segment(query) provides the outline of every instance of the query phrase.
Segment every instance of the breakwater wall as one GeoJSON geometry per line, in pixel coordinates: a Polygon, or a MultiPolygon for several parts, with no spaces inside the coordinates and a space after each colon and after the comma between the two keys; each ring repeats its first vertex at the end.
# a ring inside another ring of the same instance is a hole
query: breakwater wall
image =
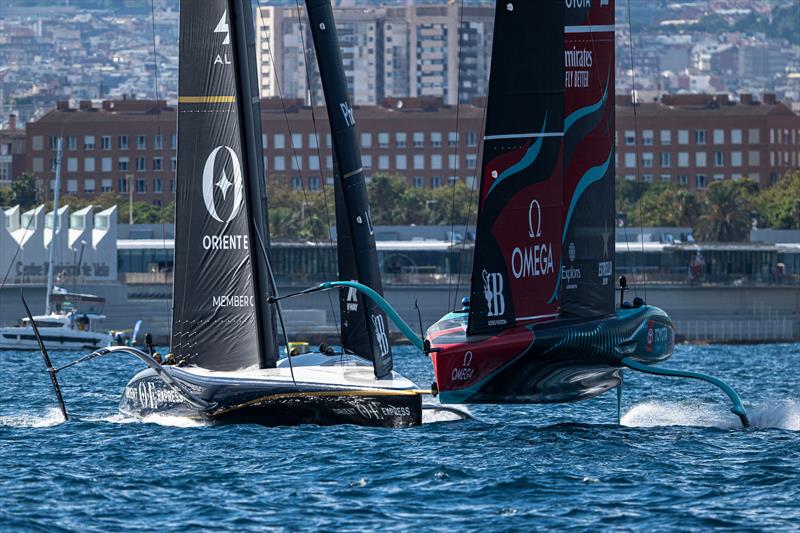
{"type": "MultiPolygon", "coordinates": [[[[628,292],[626,298],[631,299],[637,295],[666,310],[674,320],[679,340],[729,343],[800,341],[800,286],[658,286],[654,285],[628,292]]],[[[97,294],[106,298],[105,313],[108,317],[104,326],[109,329],[130,329],[139,318],[143,320],[143,332],[149,331],[162,343],[169,336],[171,309],[171,285],[88,284],[68,289],[78,292],[97,294]]],[[[291,338],[317,341],[336,337],[338,318],[338,301],[336,292],[319,292],[283,301],[287,326],[291,338]]],[[[457,294],[446,285],[388,285],[385,290],[386,296],[399,313],[416,331],[420,324],[414,302],[419,306],[423,326],[427,329],[467,293],[464,287],[457,294]]],[[[34,315],[44,311],[44,286],[8,286],[0,291],[0,324],[14,324],[24,315],[18,292],[23,288],[34,315]]],[[[280,286],[281,295],[306,288],[305,286],[280,286]]]]}

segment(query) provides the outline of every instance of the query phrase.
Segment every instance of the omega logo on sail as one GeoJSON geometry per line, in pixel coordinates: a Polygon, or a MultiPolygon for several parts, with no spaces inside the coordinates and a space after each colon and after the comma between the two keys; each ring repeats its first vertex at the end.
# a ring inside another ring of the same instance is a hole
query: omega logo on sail
{"type": "Polygon", "coordinates": [[[203,173],[203,197],[206,208],[210,216],[219,222],[224,223],[232,221],[237,215],[241,209],[243,201],[243,181],[240,163],[236,154],[233,149],[227,146],[217,146],[210,154],[205,163],[203,173]],[[219,216],[214,200],[214,187],[220,189],[224,201],[226,199],[230,188],[233,187],[233,207],[225,220],[219,216]],[[233,170],[233,179],[232,183],[224,168],[216,180],[214,172],[217,155],[223,148],[227,150],[231,158],[233,170]]]}
{"type": "MultiPolygon", "coordinates": [[[[553,273],[554,269],[552,253],[552,245],[548,243],[539,243],[523,247],[515,247],[512,252],[511,261],[512,273],[516,279],[539,276],[553,273]]],[[[528,220],[529,224],[529,238],[536,239],[541,237],[542,221],[541,207],[537,199],[533,199],[529,206],[528,220]],[[534,231],[534,219],[536,222],[534,231]]]]}

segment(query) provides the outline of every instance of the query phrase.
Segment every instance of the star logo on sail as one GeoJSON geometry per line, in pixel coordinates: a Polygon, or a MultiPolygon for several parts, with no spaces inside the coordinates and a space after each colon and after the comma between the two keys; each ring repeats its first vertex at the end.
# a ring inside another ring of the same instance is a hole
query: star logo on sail
{"type": "Polygon", "coordinates": [[[208,156],[204,166],[203,175],[203,197],[206,208],[210,216],[219,222],[224,223],[230,222],[238,215],[243,203],[243,181],[241,167],[239,160],[233,149],[227,146],[217,146],[208,156]],[[228,216],[223,219],[218,212],[214,197],[215,188],[220,190],[223,202],[227,204],[228,196],[231,187],[233,191],[233,202],[228,216]],[[216,180],[215,170],[220,152],[228,154],[233,177],[232,182],[226,171],[225,162],[216,180]]]}

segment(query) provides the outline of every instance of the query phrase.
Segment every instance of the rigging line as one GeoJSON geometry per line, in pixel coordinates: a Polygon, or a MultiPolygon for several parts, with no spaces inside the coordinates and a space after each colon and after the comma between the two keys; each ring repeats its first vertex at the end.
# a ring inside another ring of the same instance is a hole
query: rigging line
{"type": "MultiPolygon", "coordinates": [[[[463,27],[464,5],[464,0],[462,0],[459,7],[458,44],[458,52],[456,98],[456,136],[454,150],[456,172],[460,171],[460,128],[461,80],[462,70],[461,66],[463,49],[461,44],[463,27]]],[[[455,246],[454,237],[456,202],[456,184],[458,180],[458,176],[451,182],[451,213],[450,236],[450,250],[455,246]]],[[[453,287],[452,279],[448,275],[448,307],[451,300],[451,291],[453,287]]],[[[453,308],[455,311],[457,298],[457,292],[453,299],[453,308]]]]}
{"type": "MultiPolygon", "coordinates": [[[[298,25],[304,57],[305,74],[313,127],[316,143],[316,151],[320,170],[323,201],[328,232],[328,241],[331,249],[333,251],[334,245],[330,230],[331,226],[331,220],[327,192],[325,183],[326,181],[325,172],[326,166],[323,161],[320,145],[321,137],[319,133],[316,119],[314,97],[314,93],[311,88],[311,76],[309,64],[309,54],[306,47],[305,33],[303,27],[302,19],[300,15],[300,5],[299,0],[296,1],[298,25]]],[[[329,292],[327,295],[336,326],[339,337],[341,340],[341,317],[337,320],[332,296],[329,292]]]]}
{"type": "MultiPolygon", "coordinates": [[[[305,204],[309,205],[304,179],[298,163],[297,149],[294,145],[292,131],[285,102],[283,98],[278,73],[273,71],[275,78],[275,86],[281,106],[286,126],[289,136],[289,140],[293,155],[292,159],[295,163],[300,179],[301,189],[305,204]]],[[[332,299],[329,295],[329,301],[339,336],[341,338],[341,333],[338,320],[337,322],[332,299]]],[[[271,65],[275,65],[275,59],[271,47],[269,39],[266,39],[268,53],[271,65]]],[[[324,257],[317,236],[312,232],[312,239],[320,256],[324,257]]],[[[261,0],[257,0],[258,7],[260,16],[262,9],[261,0]]],[[[262,35],[266,35],[265,26],[262,24],[260,31],[262,35]]],[[[322,161],[320,161],[320,168],[322,168],[322,161]]],[[[319,139],[317,139],[317,145],[319,145],[319,139]]],[[[304,58],[306,57],[304,49],[304,58]]]]}
{"type": "MultiPolygon", "coordinates": [[[[457,281],[455,287],[455,299],[457,304],[458,294],[462,272],[461,266],[463,257],[466,250],[467,239],[466,237],[472,214],[472,206],[476,197],[476,193],[480,194],[479,174],[482,170],[482,164],[477,164],[482,161],[483,150],[485,141],[480,147],[476,155],[476,165],[472,175],[472,184],[469,199],[466,219],[464,225],[464,239],[462,240],[461,249],[458,254],[458,266],[457,281]]],[[[480,130],[481,134],[485,132],[485,127],[488,110],[488,83],[487,86],[487,97],[483,109],[480,130]]],[[[477,209],[475,223],[476,237],[477,239],[477,209]]],[[[475,248],[475,242],[473,242],[473,255],[475,248]]],[[[457,311],[457,305],[454,305],[454,311],[457,311]]]]}
{"type": "MultiPolygon", "coordinates": [[[[627,226],[623,224],[622,229],[628,254],[630,254],[630,243],[628,237],[627,226]]],[[[589,32],[591,42],[593,57],[597,57],[596,48],[596,41],[594,37],[594,31],[589,32]]],[[[638,296],[637,283],[635,279],[635,264],[634,266],[634,276],[630,283],[636,297],[638,296]]],[[[600,80],[600,74],[598,62],[593,62],[593,69],[598,80],[600,80]]],[[[615,193],[614,210],[614,219],[616,219],[616,182],[614,188],[615,193]]],[[[591,17],[590,13],[587,13],[587,20],[592,28],[593,26],[591,22],[591,17]]],[[[616,132],[609,132],[610,138],[612,139],[616,139],[616,132]]],[[[610,141],[611,147],[615,149],[615,140],[610,141]]],[[[613,225],[612,231],[616,232],[616,224],[613,225]]],[[[616,262],[615,250],[614,253],[614,261],[616,262]]],[[[616,180],[616,167],[614,179],[616,180]]],[[[613,37],[616,39],[616,32],[613,37]]],[[[616,108],[616,103],[614,103],[614,108],[616,108]]],[[[615,91],[613,87],[611,91],[615,91]]],[[[616,127],[616,119],[615,121],[615,129],[616,127]]],[[[614,240],[616,244],[616,236],[614,240]]]]}
{"type": "MultiPolygon", "coordinates": [[[[631,66],[632,99],[633,107],[634,129],[634,148],[635,162],[636,180],[640,181],[639,168],[639,160],[638,129],[637,112],[638,100],[636,91],[633,46],[633,36],[631,18],[630,0],[627,0],[627,14],[629,30],[629,47],[631,66]]],[[[644,239],[642,213],[641,197],[638,202],[640,236],[640,240],[642,255],[644,258],[644,239]]],[[[647,300],[647,287],[646,270],[642,268],[644,297],[646,303],[647,300]]]]}

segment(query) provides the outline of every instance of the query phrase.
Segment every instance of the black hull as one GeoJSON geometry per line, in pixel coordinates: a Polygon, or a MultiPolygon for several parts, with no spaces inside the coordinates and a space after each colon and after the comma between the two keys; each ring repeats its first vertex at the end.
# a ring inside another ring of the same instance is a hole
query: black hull
{"type": "Polygon", "coordinates": [[[133,417],[142,418],[153,415],[177,416],[196,419],[212,424],[255,424],[272,427],[311,424],[323,426],[346,424],[377,427],[408,427],[421,425],[422,416],[421,396],[414,391],[337,386],[320,383],[298,383],[298,389],[290,382],[247,379],[213,378],[197,375],[175,368],[166,367],[173,378],[184,388],[211,404],[207,410],[200,410],[190,405],[151,370],[146,370],[136,375],[127,385],[120,403],[120,411],[133,417]]]}

